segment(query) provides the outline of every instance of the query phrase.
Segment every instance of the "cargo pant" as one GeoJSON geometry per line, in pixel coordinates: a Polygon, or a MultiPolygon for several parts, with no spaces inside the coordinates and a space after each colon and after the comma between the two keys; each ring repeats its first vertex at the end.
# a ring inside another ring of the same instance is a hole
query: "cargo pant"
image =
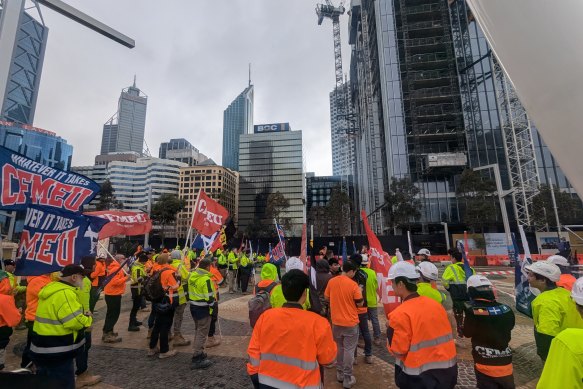
{"type": "Polygon", "coordinates": [[[358,324],[351,327],[347,327],[334,325],[332,326],[334,339],[337,345],[337,354],[336,365],[338,373],[343,373],[345,379],[350,379],[353,374],[353,365],[356,348],[358,343],[359,326],[358,324]]]}

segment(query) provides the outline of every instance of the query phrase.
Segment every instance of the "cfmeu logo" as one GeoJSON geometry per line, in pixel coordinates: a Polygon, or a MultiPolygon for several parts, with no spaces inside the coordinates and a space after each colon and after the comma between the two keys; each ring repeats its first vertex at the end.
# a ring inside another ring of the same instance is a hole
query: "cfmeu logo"
{"type": "Polygon", "coordinates": [[[213,213],[208,210],[206,201],[202,198],[199,202],[198,207],[198,212],[205,216],[205,221],[208,222],[218,225],[222,225],[223,223],[223,216],[218,214],[213,213]]]}

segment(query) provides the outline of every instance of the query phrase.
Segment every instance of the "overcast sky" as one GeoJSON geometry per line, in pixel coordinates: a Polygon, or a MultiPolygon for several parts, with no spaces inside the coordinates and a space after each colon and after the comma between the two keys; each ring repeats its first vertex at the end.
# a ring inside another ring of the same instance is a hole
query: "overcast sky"
{"type": "MultiPolygon", "coordinates": [[[[138,86],[149,97],[146,124],[146,140],[152,155],[157,157],[160,143],[171,138],[185,138],[202,152],[220,163],[222,154],[222,127],[223,111],[248,83],[248,63],[252,62],[252,77],[255,88],[255,123],[289,122],[293,130],[302,130],[307,171],[314,171],[319,175],[331,174],[329,95],[334,86],[334,64],[331,20],[318,27],[314,0],[138,0],[66,0],[72,5],[136,40],[136,48],[130,50],[42,6],[49,35],[35,119],[35,126],[54,131],[74,146],[73,165],[90,165],[100,150],[102,126],[115,112],[120,91],[131,84],[136,73],[138,86]]],[[[347,15],[342,22],[344,73],[348,72],[350,52],[347,43],[347,15]]]]}

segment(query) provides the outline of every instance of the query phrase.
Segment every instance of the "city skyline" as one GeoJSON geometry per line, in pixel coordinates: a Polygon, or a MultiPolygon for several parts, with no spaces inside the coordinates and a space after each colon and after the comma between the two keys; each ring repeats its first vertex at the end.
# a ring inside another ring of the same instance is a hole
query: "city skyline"
{"type": "MultiPolygon", "coordinates": [[[[92,4],[73,0],[69,3],[115,27],[124,26],[124,32],[136,39],[136,49],[131,50],[113,45],[101,37],[84,30],[44,8],[43,15],[50,30],[35,125],[53,130],[74,146],[73,166],[89,165],[98,152],[104,118],[111,116],[112,101],[116,101],[121,87],[128,85],[137,73],[140,88],[150,97],[145,135],[150,151],[155,154],[158,145],[169,138],[185,138],[219,164],[221,160],[223,110],[247,84],[248,62],[253,63],[253,82],[256,88],[255,105],[255,123],[279,122],[283,116],[296,127],[304,129],[307,169],[323,175],[332,173],[330,136],[329,92],[334,83],[333,46],[328,32],[317,25],[313,2],[308,0],[291,3],[238,1],[227,5],[211,3],[195,6],[187,2],[178,4],[189,16],[181,23],[166,23],[162,29],[151,29],[139,20],[163,20],[172,13],[157,8],[155,2],[143,1],[138,12],[130,3],[115,3],[116,13],[107,12],[113,1],[92,4]],[[231,21],[217,37],[206,33],[217,22],[226,18],[231,21]],[[286,13],[286,19],[274,18],[282,12],[286,13]],[[137,11],[140,18],[126,18],[137,11]],[[249,18],[239,18],[242,11],[249,18]]],[[[348,21],[344,17],[342,21],[344,27],[348,21]]]]}

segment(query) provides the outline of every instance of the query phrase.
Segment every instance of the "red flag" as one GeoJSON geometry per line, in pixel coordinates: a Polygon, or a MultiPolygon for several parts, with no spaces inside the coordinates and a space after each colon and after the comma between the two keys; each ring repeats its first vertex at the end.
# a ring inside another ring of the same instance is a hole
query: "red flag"
{"type": "Polygon", "coordinates": [[[211,236],[216,232],[220,230],[222,226],[226,223],[229,213],[226,209],[213,199],[207,196],[205,192],[201,189],[196,203],[191,226],[195,229],[202,235],[211,236]]]}
{"type": "Polygon", "coordinates": [[[85,215],[95,216],[111,221],[103,227],[99,233],[99,240],[118,235],[123,235],[130,236],[148,234],[152,228],[152,222],[146,213],[140,212],[119,211],[113,210],[106,211],[87,212],[85,215]]]}
{"type": "Polygon", "coordinates": [[[367,217],[366,212],[362,209],[361,214],[368,240],[370,249],[369,258],[371,268],[377,273],[377,277],[379,281],[379,288],[377,291],[384,307],[386,316],[400,304],[399,299],[394,293],[391,282],[388,278],[389,270],[391,266],[390,256],[385,252],[383,250],[380,242],[370,227],[367,217]]]}
{"type": "Polygon", "coordinates": [[[307,242],[307,227],[305,223],[304,223],[302,228],[301,249],[300,259],[303,263],[304,265],[304,269],[307,273],[308,265],[307,242]]]}

